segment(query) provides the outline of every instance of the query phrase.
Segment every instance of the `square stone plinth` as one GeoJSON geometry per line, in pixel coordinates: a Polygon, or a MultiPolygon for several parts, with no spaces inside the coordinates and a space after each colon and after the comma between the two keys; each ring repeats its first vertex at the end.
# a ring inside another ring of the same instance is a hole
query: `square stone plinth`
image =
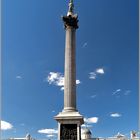
{"type": "Polygon", "coordinates": [[[56,118],[54,119],[58,121],[58,140],[81,140],[81,126],[84,122],[83,120],[83,116],[78,113],[80,112],[60,112],[57,116],[53,117],[56,118]]]}

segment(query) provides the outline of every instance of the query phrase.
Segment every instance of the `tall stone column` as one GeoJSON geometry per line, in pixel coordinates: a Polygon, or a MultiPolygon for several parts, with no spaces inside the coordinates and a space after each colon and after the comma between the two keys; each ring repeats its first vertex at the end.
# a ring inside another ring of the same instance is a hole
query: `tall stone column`
{"type": "Polygon", "coordinates": [[[66,32],[65,49],[65,73],[64,80],[65,78],[64,87],[64,107],[62,111],[58,115],[54,117],[58,122],[58,140],[81,140],[81,124],[85,123],[84,122],[83,117],[78,111],[76,107],[76,62],[75,58],[76,54],[75,52],[76,42],[76,30],[78,27],[78,16],[75,14],[73,12],[74,5],[72,0],[70,0],[68,14],[67,12],[67,16],[62,16],[66,32]]]}
{"type": "Polygon", "coordinates": [[[75,61],[76,63],[75,56],[76,38],[75,40],[76,29],[78,28],[77,24],[78,20],[77,21],[77,16],[69,15],[64,17],[63,18],[64,24],[66,32],[65,52],[65,71],[64,94],[64,111],[76,111],[76,68],[75,61]]]}

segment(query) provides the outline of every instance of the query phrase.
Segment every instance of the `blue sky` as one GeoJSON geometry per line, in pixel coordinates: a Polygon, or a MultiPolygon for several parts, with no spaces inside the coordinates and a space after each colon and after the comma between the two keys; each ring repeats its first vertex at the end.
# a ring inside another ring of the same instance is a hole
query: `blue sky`
{"type": "MultiPolygon", "coordinates": [[[[3,125],[2,138],[15,137],[22,137],[29,133],[35,138],[44,139],[57,132],[57,122],[52,118],[63,109],[63,90],[64,58],[65,36],[65,32],[61,18],[61,15],[66,15],[68,7],[68,1],[60,0],[4,0],[2,4],[2,47],[2,117],[3,125]]],[[[118,131],[128,136],[131,130],[138,130],[138,0],[90,0],[82,1],[74,0],[75,10],[79,17],[79,28],[77,31],[77,46],[76,50],[77,76],[77,107],[80,113],[85,117],[86,123],[92,131],[94,137],[103,137],[114,136],[118,131]]]]}

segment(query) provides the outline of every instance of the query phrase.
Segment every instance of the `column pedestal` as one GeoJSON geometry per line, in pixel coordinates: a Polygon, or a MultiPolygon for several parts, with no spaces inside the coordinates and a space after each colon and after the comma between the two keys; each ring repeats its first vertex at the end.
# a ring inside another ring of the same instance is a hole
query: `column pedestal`
{"type": "Polygon", "coordinates": [[[81,140],[81,124],[85,123],[83,121],[83,116],[78,113],[80,112],[60,112],[57,116],[53,117],[58,121],[58,140],[81,140]]]}

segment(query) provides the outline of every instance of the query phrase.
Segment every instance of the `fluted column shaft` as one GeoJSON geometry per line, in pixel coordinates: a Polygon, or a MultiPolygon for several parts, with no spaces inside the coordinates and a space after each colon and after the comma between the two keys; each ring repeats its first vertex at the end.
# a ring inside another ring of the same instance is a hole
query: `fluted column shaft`
{"type": "Polygon", "coordinates": [[[70,26],[66,27],[66,34],[65,51],[65,74],[64,91],[64,111],[76,111],[76,69],[75,60],[76,62],[75,57],[75,49],[76,45],[74,44],[76,44],[75,40],[77,39],[75,39],[76,35],[75,37],[76,29],[74,28],[75,27],[70,26]]]}

